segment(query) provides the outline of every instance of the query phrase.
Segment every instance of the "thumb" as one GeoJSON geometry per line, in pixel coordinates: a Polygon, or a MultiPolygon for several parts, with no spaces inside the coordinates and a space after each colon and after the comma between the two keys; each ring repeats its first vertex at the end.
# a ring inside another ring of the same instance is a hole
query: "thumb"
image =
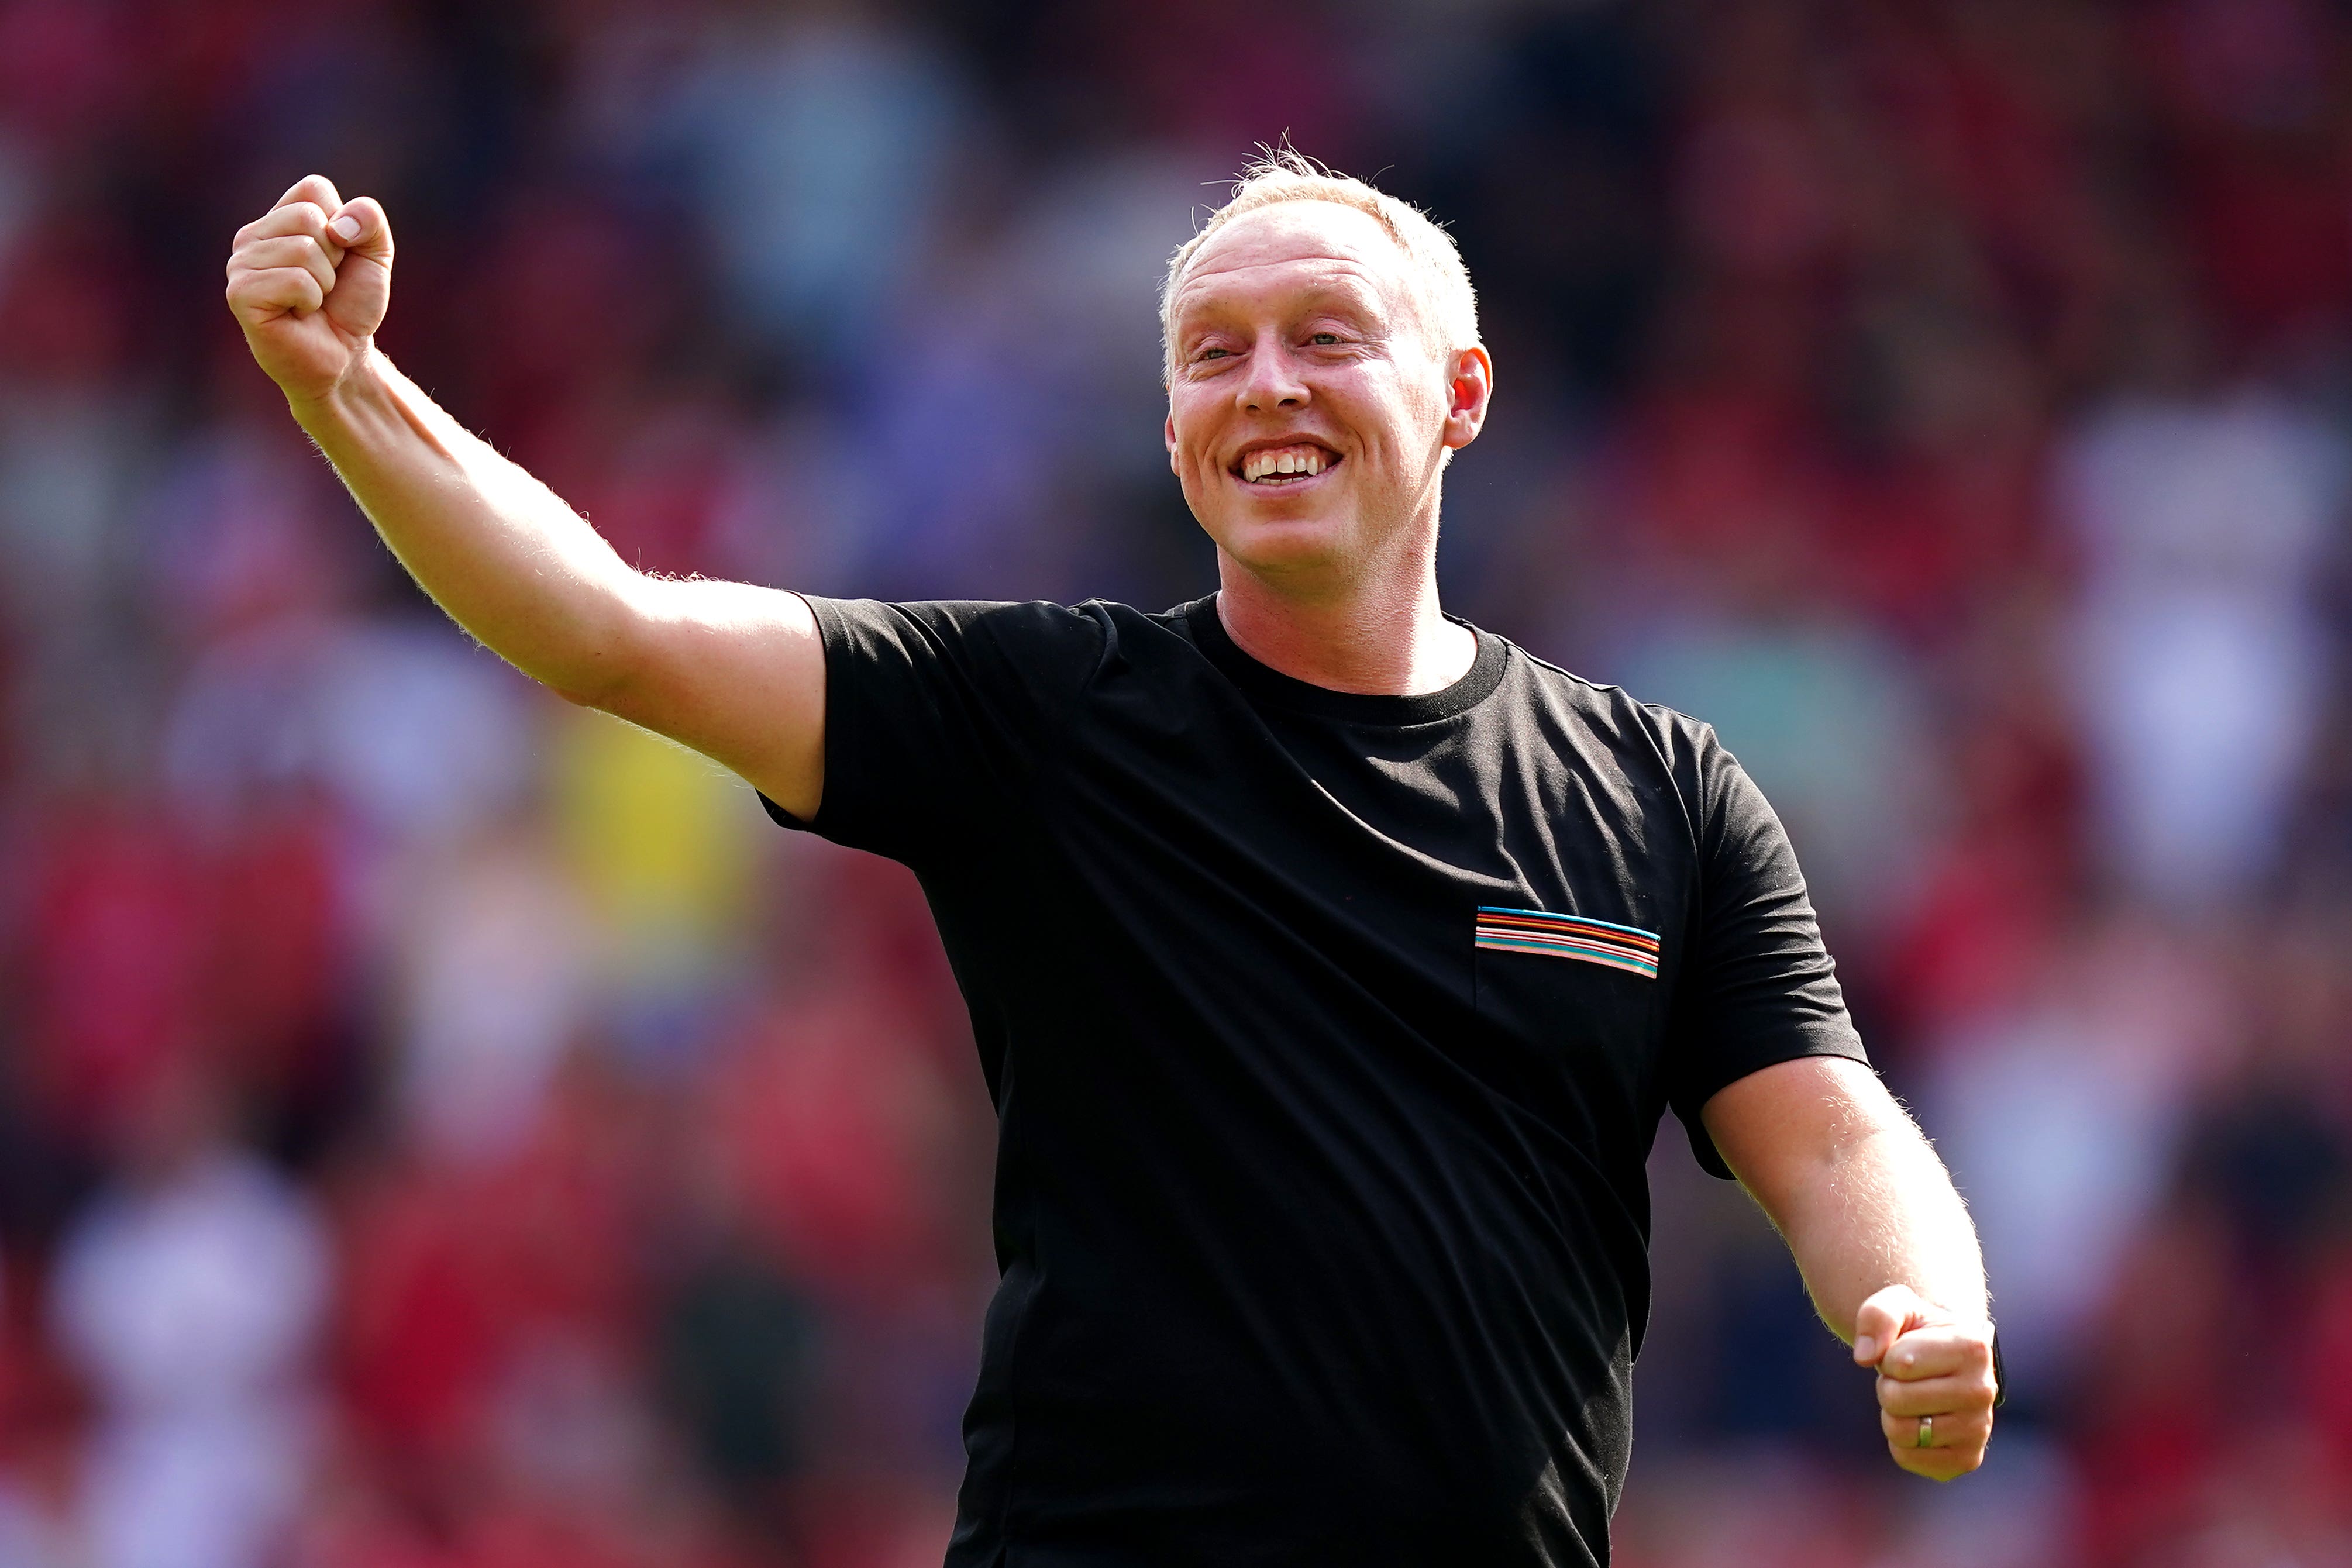
{"type": "Polygon", "coordinates": [[[393,242],[388,220],[380,204],[373,197],[361,197],[343,204],[328,222],[329,234],[349,254],[366,257],[389,267],[393,255],[393,242]]]}
{"type": "Polygon", "coordinates": [[[1857,1312],[1853,1349],[1853,1359],[1857,1365],[1875,1366],[1896,1338],[1920,1320],[1923,1302],[1911,1287],[1896,1284],[1886,1286],[1867,1298],[1857,1312]]]}
{"type": "Polygon", "coordinates": [[[327,235],[344,251],[336,267],[335,285],[323,300],[325,312],[343,331],[360,339],[372,335],[383,320],[388,303],[394,245],[390,225],[382,206],[373,198],[362,197],[341,205],[327,221],[327,235]]]}

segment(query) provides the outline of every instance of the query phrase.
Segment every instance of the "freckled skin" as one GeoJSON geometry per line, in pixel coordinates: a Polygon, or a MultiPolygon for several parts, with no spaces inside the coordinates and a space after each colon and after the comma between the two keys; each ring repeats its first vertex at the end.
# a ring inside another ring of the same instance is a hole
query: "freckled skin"
{"type": "Polygon", "coordinates": [[[1217,545],[1229,591],[1238,574],[1304,601],[1389,597],[1381,585],[1418,583],[1433,558],[1444,455],[1474,440],[1484,416],[1492,369],[1482,348],[1448,355],[1423,321],[1410,261],[1372,216],[1334,203],[1296,201],[1254,211],[1222,227],[1193,257],[1173,298],[1170,411],[1164,433],[1172,468],[1196,517],[1217,545]],[[1321,475],[1286,486],[1250,486],[1234,472],[1245,449],[1274,440],[1318,442],[1342,460],[1321,475]]]}

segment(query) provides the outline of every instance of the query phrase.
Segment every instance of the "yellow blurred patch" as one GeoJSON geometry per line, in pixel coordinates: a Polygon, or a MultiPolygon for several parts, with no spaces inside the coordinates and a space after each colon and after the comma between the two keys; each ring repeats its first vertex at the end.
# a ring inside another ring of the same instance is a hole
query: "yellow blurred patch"
{"type": "Polygon", "coordinates": [[[635,976],[702,967],[715,946],[727,946],[745,915],[755,853],[751,837],[756,826],[744,786],[719,765],[652,733],[593,709],[570,709],[559,723],[551,762],[551,804],[569,867],[617,954],[635,976]]]}

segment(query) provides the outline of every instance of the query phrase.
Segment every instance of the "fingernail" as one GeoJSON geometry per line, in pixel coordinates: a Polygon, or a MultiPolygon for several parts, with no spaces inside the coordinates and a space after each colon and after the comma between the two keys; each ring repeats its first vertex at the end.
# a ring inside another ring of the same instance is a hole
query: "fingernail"
{"type": "Polygon", "coordinates": [[[1857,1338],[1854,1343],[1854,1354],[1859,1361],[1866,1363],[1875,1360],[1877,1353],[1876,1343],[1873,1336],[1864,1335],[1857,1338]]]}
{"type": "Polygon", "coordinates": [[[340,240],[347,243],[355,238],[361,231],[361,225],[357,219],[348,214],[338,215],[329,225],[330,231],[340,240]]]}

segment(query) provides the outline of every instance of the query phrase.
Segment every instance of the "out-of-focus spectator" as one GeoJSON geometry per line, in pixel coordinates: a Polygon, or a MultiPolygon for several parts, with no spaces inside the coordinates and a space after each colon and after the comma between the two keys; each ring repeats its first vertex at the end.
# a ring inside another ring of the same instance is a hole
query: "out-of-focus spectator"
{"type": "Polygon", "coordinates": [[[326,1234],[308,1197],[264,1164],[225,1141],[212,1086],[186,1069],[161,1072],[126,1114],[121,1179],[78,1218],[61,1250],[52,1303],[58,1340],[92,1385],[99,1406],[80,1496],[85,1552],[105,1568],[262,1568],[299,1506],[319,1414],[312,1357],[332,1278],[326,1234]]]}
{"type": "Polygon", "coordinates": [[[1922,1106],[1979,1227],[1990,1273],[2000,1281],[1999,1317],[2006,1363],[2021,1388],[2019,1414],[2045,1413],[2067,1392],[2074,1369],[2096,1354],[2110,1289],[2131,1236],[2164,1198],[2189,1092],[2210,1078],[2231,1037],[2224,980],[2179,937],[2158,926],[2076,936],[2037,965],[2034,979],[2005,1006],[1969,1018],[1943,1040],[1922,1106]]]}
{"type": "Polygon", "coordinates": [[[2201,907],[2243,898],[2273,866],[2295,788],[2317,731],[2333,664],[2329,632],[2313,595],[2315,570],[2339,532],[2350,454],[2326,421],[2267,389],[2251,387],[2187,398],[2131,397],[2095,413],[2074,434],[2060,465],[2062,511],[2082,544],[2084,577],[2077,685],[2108,865],[2125,885],[2156,902],[2201,907]]]}
{"type": "Polygon", "coordinates": [[[397,1079],[402,1107],[418,1145],[439,1158],[493,1164],[522,1148],[538,1130],[547,1092],[565,1053],[584,1026],[591,955],[574,888],[561,876],[551,855],[530,837],[489,834],[452,846],[414,897],[399,976],[397,1079]]]}
{"type": "Polygon", "coordinates": [[[274,624],[222,646],[191,670],[163,739],[167,779],[191,810],[203,812],[257,789],[285,796],[314,791],[341,807],[370,865],[382,854],[429,852],[500,818],[519,804],[532,779],[531,699],[516,678],[483,651],[450,640],[427,622],[337,619],[274,624]]]}

